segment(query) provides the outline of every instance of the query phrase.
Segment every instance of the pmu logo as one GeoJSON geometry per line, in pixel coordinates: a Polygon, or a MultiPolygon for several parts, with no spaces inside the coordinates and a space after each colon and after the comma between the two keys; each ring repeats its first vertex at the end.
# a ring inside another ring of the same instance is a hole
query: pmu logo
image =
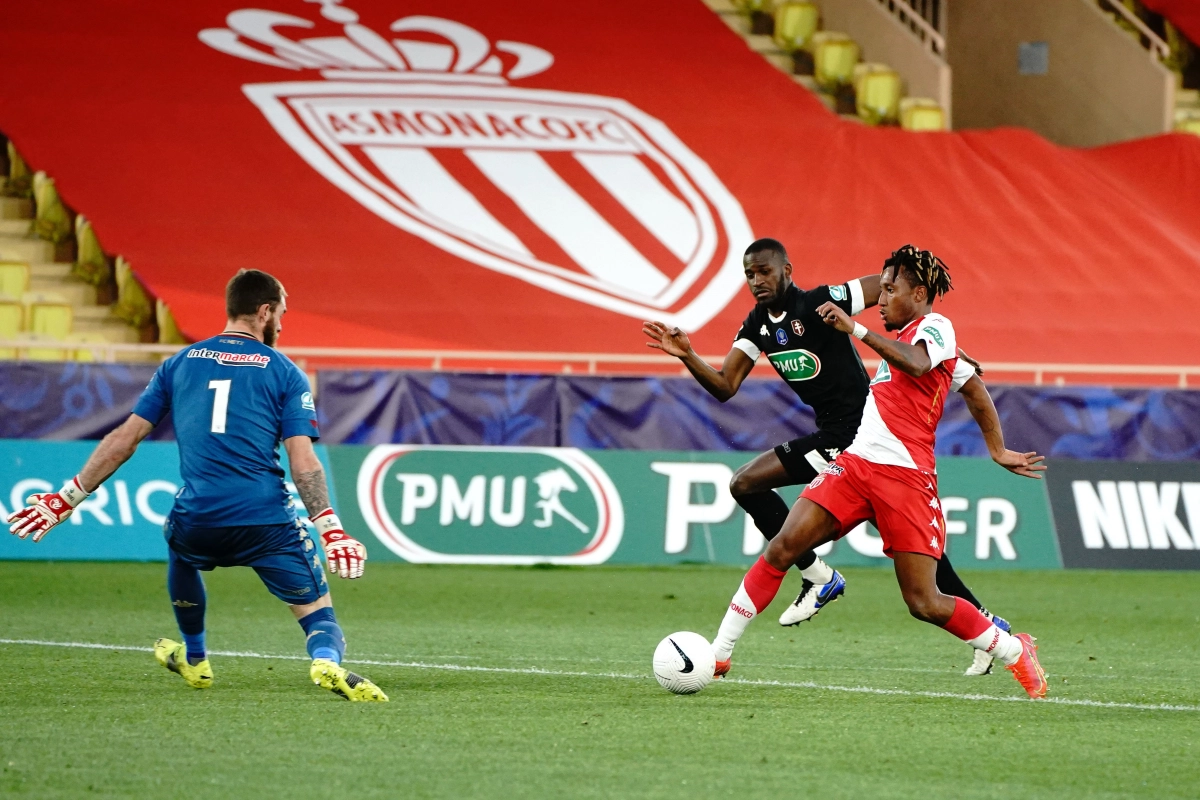
{"type": "Polygon", "coordinates": [[[373,448],[359,470],[357,485],[359,506],[369,528],[392,552],[413,563],[533,564],[603,564],[615,551],[623,535],[624,513],[621,498],[607,473],[583,452],[572,448],[462,447],[392,445],[373,448]]]}
{"type": "Polygon", "coordinates": [[[324,80],[246,85],[243,90],[285,141],[318,172],[373,213],[457,257],[591,305],[642,319],[650,314],[691,329],[703,326],[737,293],[743,281],[737,246],[753,237],[741,207],[708,166],[658,120],[622,99],[589,94],[513,87],[510,82],[547,71],[555,61],[551,52],[531,44],[502,40],[494,42],[464,23],[431,16],[405,16],[389,24],[394,39],[360,23],[358,14],[335,0],[319,0],[322,22],[268,10],[242,9],[227,15],[227,27],[200,31],[200,40],[223,53],[297,72],[316,70],[324,80]],[[301,39],[288,38],[279,29],[311,29],[318,26],[334,30],[301,39]]]}

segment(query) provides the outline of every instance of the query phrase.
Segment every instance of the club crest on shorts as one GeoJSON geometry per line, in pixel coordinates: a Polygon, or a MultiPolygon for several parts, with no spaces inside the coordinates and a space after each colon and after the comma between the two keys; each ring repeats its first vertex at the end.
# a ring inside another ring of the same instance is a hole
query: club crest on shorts
{"type": "MultiPolygon", "coordinates": [[[[459,258],[596,307],[639,318],[653,314],[672,325],[701,328],[731,300],[743,283],[741,253],[734,245],[754,238],[741,206],[712,170],[659,120],[619,98],[548,89],[519,88],[510,83],[551,69],[555,55],[535,44],[492,40],[463,22],[423,15],[400,17],[382,32],[360,23],[358,14],[339,0],[317,0],[321,19],[316,20],[272,10],[244,9],[229,13],[225,27],[199,31],[199,40],[222,53],[295,72],[297,81],[243,85],[242,89],[282,138],[314,169],[372,213],[459,258]],[[605,215],[614,202],[626,213],[605,215]]],[[[317,11],[310,4],[286,0],[298,12],[317,11]]]]}

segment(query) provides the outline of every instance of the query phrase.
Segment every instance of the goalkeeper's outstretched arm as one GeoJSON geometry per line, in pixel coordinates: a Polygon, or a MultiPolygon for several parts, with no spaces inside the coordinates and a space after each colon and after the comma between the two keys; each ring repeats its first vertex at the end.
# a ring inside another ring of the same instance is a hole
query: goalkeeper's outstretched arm
{"type": "Polygon", "coordinates": [[[93,492],[133,455],[143,439],[152,431],[154,426],[148,421],[132,413],[123,424],[108,434],[100,443],[86,462],[78,477],[83,489],[89,493],[93,492]]]}
{"type": "Polygon", "coordinates": [[[26,507],[17,510],[8,518],[10,532],[23,539],[31,535],[34,542],[39,542],[49,530],[69,517],[73,510],[133,455],[141,441],[150,433],[154,426],[139,416],[131,414],[124,423],[105,437],[96,448],[78,475],[69,481],[57,492],[32,494],[26,500],[26,507]]]}

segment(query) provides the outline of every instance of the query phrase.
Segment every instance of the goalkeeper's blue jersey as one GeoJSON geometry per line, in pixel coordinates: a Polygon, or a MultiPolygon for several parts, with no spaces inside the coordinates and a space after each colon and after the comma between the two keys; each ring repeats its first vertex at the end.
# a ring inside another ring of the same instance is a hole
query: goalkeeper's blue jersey
{"type": "Polygon", "coordinates": [[[156,425],[170,412],[178,441],[183,486],[177,495],[171,517],[188,526],[205,528],[285,523],[297,519],[289,493],[286,488],[278,450],[281,440],[303,434],[315,440],[319,437],[314,401],[306,375],[287,356],[247,335],[224,333],[188,347],[161,364],[132,412],[156,425]]]}

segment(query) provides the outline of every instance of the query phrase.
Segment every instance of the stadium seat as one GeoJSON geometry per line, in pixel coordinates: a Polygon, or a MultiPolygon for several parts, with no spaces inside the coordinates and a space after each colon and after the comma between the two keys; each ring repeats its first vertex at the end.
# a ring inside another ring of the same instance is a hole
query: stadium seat
{"type": "Polygon", "coordinates": [[[26,292],[21,299],[26,308],[26,330],[31,333],[47,336],[57,340],[63,340],[72,333],[73,314],[72,307],[64,297],[51,292],[26,292]]]}
{"type": "Polygon", "coordinates": [[[830,91],[852,84],[855,65],[859,62],[860,52],[858,44],[844,33],[822,31],[811,35],[810,46],[814,61],[814,78],[820,88],[830,91]]]}
{"type": "Polygon", "coordinates": [[[5,295],[11,298],[19,298],[29,290],[30,282],[30,270],[29,265],[23,262],[3,261],[0,265],[0,295],[5,295]]]}
{"type": "Polygon", "coordinates": [[[1174,129],[1179,132],[1200,134],[1200,92],[1193,90],[1177,90],[1176,105],[1174,116],[1174,129]]]}
{"type": "Polygon", "coordinates": [[[155,304],[156,312],[156,318],[159,333],[158,340],[160,344],[186,344],[187,340],[179,330],[168,306],[159,298],[155,304]]]}
{"type": "Polygon", "coordinates": [[[873,125],[898,122],[899,104],[902,92],[901,79],[898,73],[885,64],[868,62],[855,65],[853,82],[856,96],[856,115],[868,124],[873,125]]]}
{"type": "Polygon", "coordinates": [[[55,337],[46,334],[32,333],[22,333],[17,340],[25,359],[35,361],[62,361],[70,359],[72,351],[55,337]]]}
{"type": "Polygon", "coordinates": [[[4,196],[31,197],[32,176],[26,163],[16,150],[10,140],[7,144],[7,150],[9,169],[3,192],[4,196]]]}
{"type": "Polygon", "coordinates": [[[75,276],[88,283],[97,286],[108,283],[112,276],[111,268],[91,225],[83,216],[79,214],[75,221],[75,231],[77,247],[77,258],[72,272],[75,276]]]}
{"type": "Polygon", "coordinates": [[[914,97],[908,97],[900,100],[899,105],[899,117],[901,128],[910,131],[940,131],[946,129],[944,111],[936,100],[930,98],[914,97]]]}
{"type": "Polygon", "coordinates": [[[59,197],[54,181],[43,172],[39,171],[33,177],[33,193],[35,209],[34,233],[41,238],[58,244],[68,239],[72,234],[72,225],[69,213],[59,197]]]}
{"type": "Polygon", "coordinates": [[[819,11],[816,5],[810,2],[791,2],[778,3],[774,9],[774,40],[780,49],[789,52],[804,48],[819,26],[819,11]]]}
{"type": "Polygon", "coordinates": [[[113,315],[137,328],[142,328],[154,319],[155,311],[146,292],[133,274],[128,262],[122,257],[118,255],[115,265],[115,274],[118,295],[116,303],[113,308],[113,315]]]}
{"type": "MultiPolygon", "coordinates": [[[[73,333],[67,338],[68,343],[75,344],[108,345],[109,341],[103,334],[91,332],[73,333]]],[[[82,347],[70,350],[70,359],[80,362],[91,362],[103,360],[103,354],[101,350],[94,350],[90,348],[82,347]]]]}
{"type": "MultiPolygon", "coordinates": [[[[18,299],[10,296],[0,296],[0,341],[5,340],[11,341],[17,339],[22,332],[24,315],[24,308],[18,299]]],[[[16,351],[12,348],[0,348],[0,360],[10,360],[16,358],[16,351]]]]}

